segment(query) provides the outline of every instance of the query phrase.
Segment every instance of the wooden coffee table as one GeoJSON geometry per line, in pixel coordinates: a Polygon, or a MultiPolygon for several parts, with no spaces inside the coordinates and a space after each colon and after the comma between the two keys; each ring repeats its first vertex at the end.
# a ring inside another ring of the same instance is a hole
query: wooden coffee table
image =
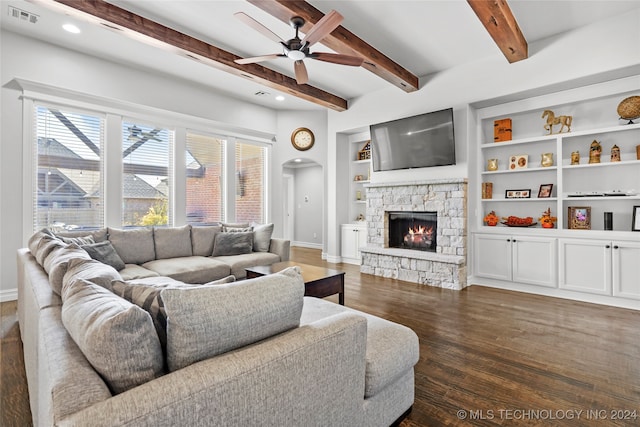
{"type": "Polygon", "coordinates": [[[344,305],[344,280],[345,272],[289,261],[285,261],[266,266],[259,266],[246,268],[247,275],[247,279],[258,277],[270,274],[276,273],[289,267],[296,266],[300,267],[305,286],[305,296],[309,296],[323,298],[337,293],[339,296],[339,304],[344,305]]]}

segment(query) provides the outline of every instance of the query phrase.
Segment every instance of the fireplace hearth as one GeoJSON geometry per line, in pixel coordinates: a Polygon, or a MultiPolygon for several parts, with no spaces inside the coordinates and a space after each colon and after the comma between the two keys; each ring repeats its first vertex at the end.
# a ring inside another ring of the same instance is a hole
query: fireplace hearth
{"type": "Polygon", "coordinates": [[[437,236],[437,212],[387,212],[388,218],[388,240],[390,248],[397,248],[436,252],[437,244],[436,240],[437,236]]]}

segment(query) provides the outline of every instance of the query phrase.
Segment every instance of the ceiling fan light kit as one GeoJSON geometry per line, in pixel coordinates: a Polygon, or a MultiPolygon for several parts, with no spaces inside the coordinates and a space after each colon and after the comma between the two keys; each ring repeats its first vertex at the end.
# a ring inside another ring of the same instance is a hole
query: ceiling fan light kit
{"type": "Polygon", "coordinates": [[[342,65],[359,66],[364,62],[363,58],[348,55],[329,53],[311,53],[309,49],[314,44],[328,35],[339,26],[344,17],[333,9],[315,24],[301,40],[299,36],[299,31],[306,21],[301,17],[295,16],[290,19],[290,24],[295,30],[295,37],[285,41],[263,25],[243,12],[239,12],[234,15],[240,20],[268,38],[282,44],[283,54],[272,54],[234,60],[239,64],[245,64],[261,62],[282,57],[286,57],[294,61],[294,69],[297,84],[304,84],[308,82],[308,73],[303,60],[308,58],[342,65]]]}

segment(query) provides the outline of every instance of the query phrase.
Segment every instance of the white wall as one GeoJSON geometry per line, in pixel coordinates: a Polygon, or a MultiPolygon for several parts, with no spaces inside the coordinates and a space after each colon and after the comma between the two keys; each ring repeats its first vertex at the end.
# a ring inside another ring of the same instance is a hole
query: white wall
{"type": "Polygon", "coordinates": [[[293,169],[295,182],[294,215],[295,220],[294,229],[294,237],[292,244],[300,246],[315,248],[322,248],[323,236],[323,207],[325,202],[324,179],[323,167],[320,165],[298,168],[293,169]]]}
{"type": "MultiPolygon", "coordinates": [[[[143,70],[130,68],[94,57],[85,55],[2,30],[0,44],[1,66],[0,71],[1,95],[0,186],[0,214],[2,218],[0,225],[0,300],[14,299],[17,278],[16,265],[16,250],[26,244],[23,238],[23,228],[31,226],[24,223],[24,218],[30,216],[24,211],[22,182],[23,172],[23,118],[21,92],[12,80],[18,78],[68,90],[184,114],[209,120],[213,124],[224,124],[236,130],[246,130],[247,134],[266,134],[275,135],[278,123],[275,111],[214,93],[204,87],[163,75],[152,74],[143,70]]],[[[326,124],[320,133],[325,135],[326,124]]]]}
{"type": "Polygon", "coordinates": [[[469,176],[468,146],[476,143],[472,109],[468,105],[502,97],[508,98],[530,96],[547,91],[551,88],[562,89],[637,73],[640,62],[640,9],[558,36],[530,45],[528,59],[510,65],[498,51],[495,56],[421,78],[421,89],[408,94],[392,86],[351,101],[346,112],[328,111],[328,179],[327,186],[329,195],[327,224],[328,234],[327,249],[329,258],[339,257],[339,223],[345,219],[344,181],[340,179],[339,164],[344,155],[346,134],[364,130],[371,124],[450,107],[454,108],[457,166],[452,166],[377,173],[373,174],[372,181],[410,181],[450,177],[465,178],[469,176]]]}

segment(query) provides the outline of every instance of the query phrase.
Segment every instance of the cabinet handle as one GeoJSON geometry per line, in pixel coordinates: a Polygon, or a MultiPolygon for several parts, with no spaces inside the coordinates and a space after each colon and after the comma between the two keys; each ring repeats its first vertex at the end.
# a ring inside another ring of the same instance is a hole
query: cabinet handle
{"type": "Polygon", "coordinates": [[[619,246],[618,245],[614,245],[613,249],[614,248],[615,249],[619,249],[619,246]]]}
{"type": "Polygon", "coordinates": [[[511,239],[508,239],[505,241],[510,242],[511,242],[511,239]]]}
{"type": "Polygon", "coordinates": [[[609,249],[611,246],[610,245],[606,245],[605,248],[609,249]]]}
{"type": "Polygon", "coordinates": [[[516,239],[513,239],[512,242],[516,242],[516,239]]]}

